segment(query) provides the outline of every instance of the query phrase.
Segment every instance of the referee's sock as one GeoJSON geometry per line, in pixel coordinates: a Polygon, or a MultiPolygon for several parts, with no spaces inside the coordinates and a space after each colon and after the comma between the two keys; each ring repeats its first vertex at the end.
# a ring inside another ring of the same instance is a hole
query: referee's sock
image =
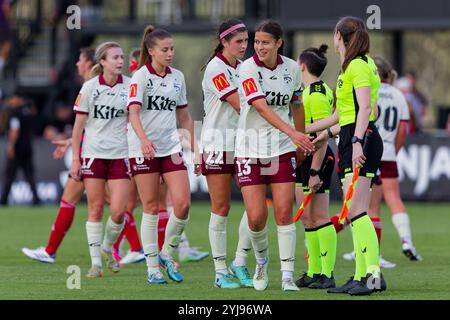
{"type": "MultiPolygon", "coordinates": [[[[379,249],[377,237],[373,224],[366,212],[364,212],[359,215],[355,217],[351,220],[353,231],[353,236],[359,244],[358,251],[362,253],[366,266],[366,273],[370,273],[375,277],[379,277],[380,272],[379,261],[379,249]]],[[[355,248],[356,257],[358,257],[358,253],[355,248]]]]}
{"type": "Polygon", "coordinates": [[[305,228],[305,236],[308,253],[308,263],[307,276],[311,278],[316,274],[320,274],[322,269],[321,261],[320,256],[320,248],[319,239],[318,235],[317,228],[305,228]]]}
{"type": "Polygon", "coordinates": [[[321,270],[321,274],[325,275],[329,278],[331,278],[334,269],[336,258],[337,236],[335,229],[332,223],[328,222],[318,228],[317,233],[320,250],[321,270]]]}

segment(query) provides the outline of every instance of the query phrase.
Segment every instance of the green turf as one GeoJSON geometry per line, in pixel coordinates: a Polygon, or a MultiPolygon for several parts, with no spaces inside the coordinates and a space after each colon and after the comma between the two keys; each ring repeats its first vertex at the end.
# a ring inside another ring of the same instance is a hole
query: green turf
{"type": "MultiPolygon", "coordinates": [[[[106,271],[104,278],[91,280],[84,277],[90,263],[85,232],[86,207],[82,205],[77,208],[75,221],[58,252],[56,265],[44,264],[27,259],[20,250],[24,246],[33,248],[45,244],[57,209],[53,206],[33,208],[25,207],[0,208],[0,299],[202,299],[238,299],[350,299],[348,295],[330,295],[323,291],[304,289],[297,293],[285,293],[281,291],[278,251],[278,246],[272,213],[270,217],[270,281],[268,289],[263,292],[258,292],[253,289],[243,288],[232,290],[222,290],[213,288],[214,271],[211,256],[201,262],[183,264],[181,270],[186,280],[180,284],[171,282],[167,285],[159,286],[151,286],[146,283],[146,271],[145,264],[126,265],[120,273],[114,275],[106,271]],[[69,290],[66,286],[68,275],[66,271],[69,265],[78,265],[81,269],[81,290],[69,290]]],[[[450,278],[447,273],[450,263],[449,236],[450,218],[450,206],[446,204],[423,204],[409,203],[408,208],[412,225],[415,244],[424,259],[422,262],[411,262],[402,255],[399,240],[386,209],[383,207],[383,225],[382,248],[383,257],[398,264],[396,268],[383,271],[388,285],[388,292],[373,295],[368,299],[450,299],[450,278]]],[[[208,233],[209,203],[194,203],[187,231],[191,244],[209,251],[208,233]]],[[[335,271],[336,283],[340,284],[351,275],[354,267],[352,262],[345,261],[341,258],[342,254],[352,250],[351,234],[348,230],[338,235],[338,257],[335,271]]],[[[228,229],[228,248],[229,262],[234,256],[234,251],[237,241],[237,230],[243,207],[241,202],[235,202],[232,207],[228,229]]],[[[298,223],[296,278],[305,269],[303,237],[303,228],[298,223]]],[[[254,259],[251,253],[249,258],[251,270],[254,270],[254,259]]],[[[336,212],[339,207],[335,204],[332,212],[336,212]]],[[[141,215],[138,213],[137,218],[138,227],[141,215]]]]}

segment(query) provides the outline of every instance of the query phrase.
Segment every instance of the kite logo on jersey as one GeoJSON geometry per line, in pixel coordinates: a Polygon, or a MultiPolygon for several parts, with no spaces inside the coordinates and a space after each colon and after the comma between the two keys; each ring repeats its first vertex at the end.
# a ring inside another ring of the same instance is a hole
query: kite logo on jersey
{"type": "Polygon", "coordinates": [[[137,83],[135,83],[130,85],[129,98],[132,98],[137,96],[137,83]]]}
{"type": "Polygon", "coordinates": [[[81,99],[81,93],[79,93],[76,99],[74,106],[77,107],[78,107],[81,99]]]}
{"type": "Polygon", "coordinates": [[[258,89],[253,78],[250,78],[242,82],[244,88],[245,96],[248,96],[254,93],[258,92],[258,89]]]}
{"type": "Polygon", "coordinates": [[[222,91],[227,88],[230,87],[230,84],[227,79],[224,73],[222,73],[216,76],[212,79],[215,86],[219,91],[219,92],[222,91]]]}

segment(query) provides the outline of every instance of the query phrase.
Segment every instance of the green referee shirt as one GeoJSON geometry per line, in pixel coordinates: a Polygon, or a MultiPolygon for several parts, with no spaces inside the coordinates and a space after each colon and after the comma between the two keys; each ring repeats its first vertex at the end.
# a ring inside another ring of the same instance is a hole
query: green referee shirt
{"type": "Polygon", "coordinates": [[[375,102],[378,98],[378,92],[380,85],[380,80],[377,68],[372,58],[368,54],[354,58],[349,64],[345,72],[340,74],[337,81],[336,94],[336,102],[339,118],[339,125],[342,126],[355,123],[359,107],[356,97],[356,93],[355,89],[362,87],[370,87],[371,95],[371,104],[372,110],[370,116],[369,121],[375,121],[374,109],[375,107],[375,102]]]}
{"type": "Polygon", "coordinates": [[[320,80],[309,85],[304,89],[303,94],[303,101],[305,117],[305,125],[308,125],[315,121],[328,117],[332,115],[333,99],[333,92],[324,82],[320,80]]]}

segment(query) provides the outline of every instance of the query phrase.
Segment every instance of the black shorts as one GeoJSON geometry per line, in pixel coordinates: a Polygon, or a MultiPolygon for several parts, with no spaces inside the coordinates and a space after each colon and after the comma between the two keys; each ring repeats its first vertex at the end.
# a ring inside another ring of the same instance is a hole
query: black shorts
{"type": "MultiPolygon", "coordinates": [[[[335,164],[335,157],[331,148],[328,146],[325,156],[320,169],[319,177],[323,183],[320,189],[315,193],[322,193],[329,192],[331,183],[332,176],[335,164]]],[[[310,190],[308,186],[310,177],[309,172],[311,167],[312,159],[312,154],[305,159],[301,165],[297,167],[296,172],[296,187],[303,187],[304,193],[308,193],[310,190]]]]}
{"type": "MultiPolygon", "coordinates": [[[[363,146],[363,152],[366,158],[366,160],[358,175],[370,178],[376,177],[375,175],[380,166],[381,159],[383,152],[383,143],[375,124],[369,121],[369,125],[363,138],[364,141],[363,146]]],[[[338,147],[339,153],[339,175],[341,180],[345,179],[346,176],[353,174],[352,163],[352,144],[351,139],[354,135],[355,129],[355,124],[350,124],[342,127],[339,136],[339,143],[338,147]]]]}

